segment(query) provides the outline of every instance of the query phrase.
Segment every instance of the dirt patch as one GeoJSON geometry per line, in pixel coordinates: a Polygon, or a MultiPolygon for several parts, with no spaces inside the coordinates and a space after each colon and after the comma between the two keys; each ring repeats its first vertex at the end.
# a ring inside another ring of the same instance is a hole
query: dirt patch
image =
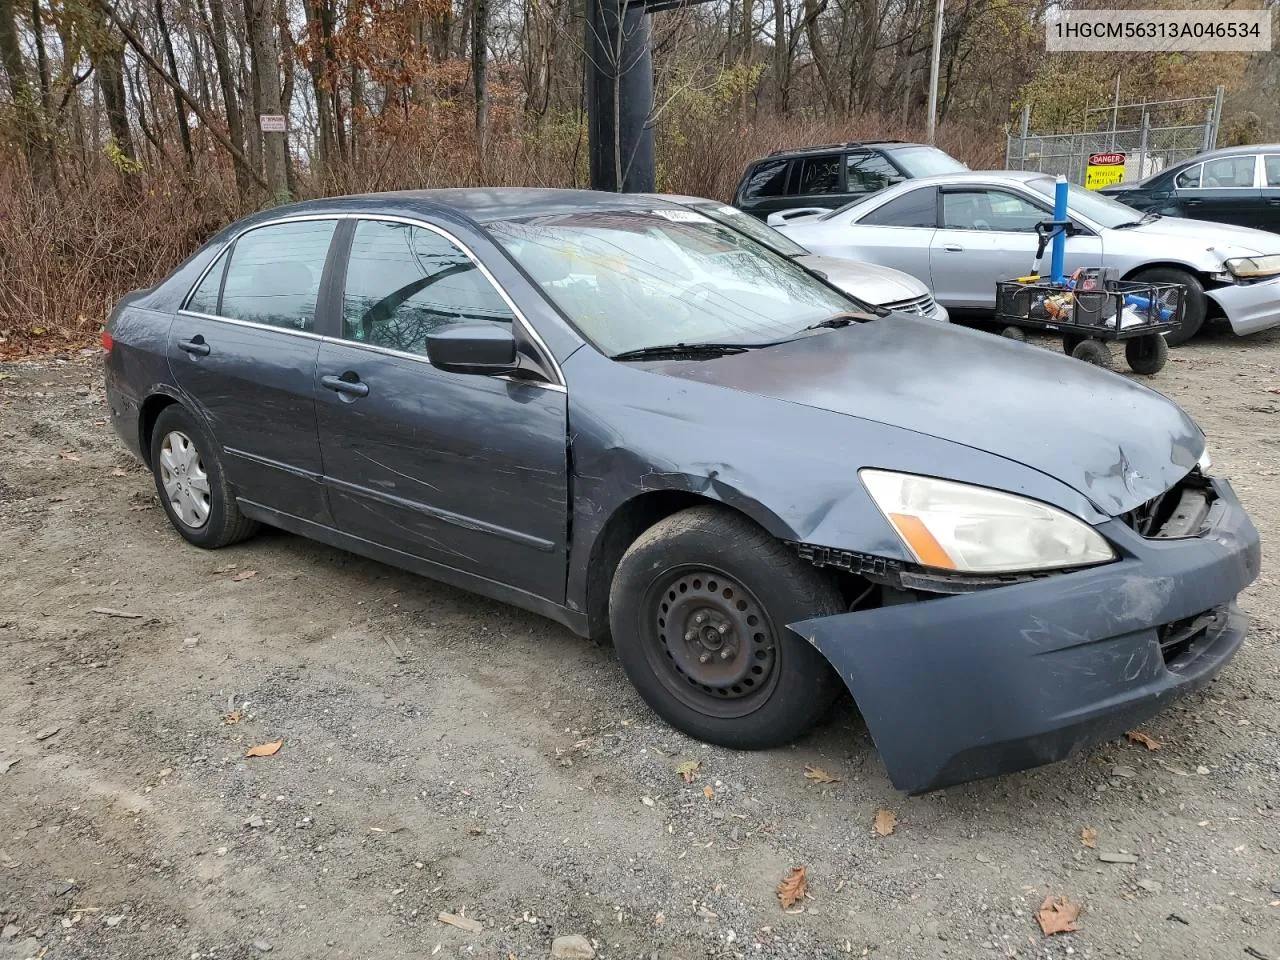
{"type": "Polygon", "coordinates": [[[217,553],[189,548],[168,526],[146,471],[129,458],[108,427],[96,358],[0,367],[0,927],[0,958],[546,957],[556,935],[586,935],[602,957],[1196,957],[1280,957],[1280,611],[1275,576],[1280,524],[1280,333],[1212,339],[1181,349],[1153,384],[1186,406],[1208,433],[1217,470],[1231,476],[1265,539],[1263,575],[1243,600],[1253,624],[1248,644],[1219,680],[1144,728],[1163,748],[1119,740],[1052,767],[907,800],[891,788],[856,711],[842,703],[822,728],[792,748],[748,755],[702,746],[657,722],[628,686],[610,650],[589,645],[548,621],[285,534],[269,533],[217,553]],[[1075,932],[1044,938],[1036,916],[1049,895],[1083,906],[1075,932]],[[776,890],[794,867],[805,865],[808,898],[784,913],[776,890]],[[275,756],[245,758],[250,745],[285,740],[275,756]],[[482,922],[479,933],[437,920],[442,912],[482,922]],[[874,829],[882,808],[897,819],[889,836],[874,829]],[[822,768],[832,783],[805,777],[806,766],[822,768]],[[697,760],[688,782],[676,767],[697,760]]]}

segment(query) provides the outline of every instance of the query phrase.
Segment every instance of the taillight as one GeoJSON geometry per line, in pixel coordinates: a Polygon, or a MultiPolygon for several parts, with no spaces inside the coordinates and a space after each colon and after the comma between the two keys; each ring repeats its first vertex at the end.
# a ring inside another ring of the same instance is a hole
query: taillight
{"type": "Polygon", "coordinates": [[[101,343],[103,348],[106,352],[110,353],[113,347],[114,343],[113,337],[108,331],[104,329],[101,335],[101,343]]]}

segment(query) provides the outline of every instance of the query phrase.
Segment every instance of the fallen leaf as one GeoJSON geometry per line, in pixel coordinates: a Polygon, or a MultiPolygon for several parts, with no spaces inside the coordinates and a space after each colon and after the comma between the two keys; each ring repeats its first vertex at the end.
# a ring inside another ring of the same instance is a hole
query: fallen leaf
{"type": "Polygon", "coordinates": [[[1136,730],[1130,730],[1125,735],[1130,742],[1143,745],[1150,751],[1155,751],[1161,749],[1162,743],[1144,732],[1136,730]]]}
{"type": "Polygon", "coordinates": [[[230,578],[232,582],[241,582],[257,576],[257,570],[246,570],[236,574],[230,578]]]}
{"type": "Polygon", "coordinates": [[[236,710],[226,714],[221,721],[222,725],[233,725],[239,723],[242,718],[242,711],[236,710]]]}
{"type": "Polygon", "coordinates": [[[480,932],[483,928],[483,923],[474,919],[442,911],[438,916],[439,921],[450,925],[470,933],[475,933],[480,932]]]}
{"type": "Polygon", "coordinates": [[[1046,897],[1036,916],[1045,937],[1061,933],[1074,932],[1078,930],[1074,923],[1081,911],[1081,906],[1072,904],[1063,896],[1055,897],[1051,895],[1046,897]]]}
{"type": "Polygon", "coordinates": [[[110,476],[115,477],[123,477],[127,476],[127,472],[119,467],[113,468],[110,472],[110,476]]]}
{"type": "Polygon", "coordinates": [[[874,821],[874,830],[880,836],[888,836],[894,832],[898,823],[897,819],[893,812],[885,808],[881,808],[877,810],[874,821]]]}
{"type": "Polygon", "coordinates": [[[777,895],[783,909],[789,909],[806,896],[807,874],[806,867],[802,866],[792,867],[790,874],[777,886],[777,895]]]}
{"type": "Polygon", "coordinates": [[[832,775],[823,768],[815,765],[806,765],[804,768],[804,774],[805,778],[818,783],[825,784],[839,782],[840,778],[832,775]]]}
{"type": "Polygon", "coordinates": [[[57,459],[75,462],[80,462],[80,457],[74,453],[69,451],[60,451],[57,456],[57,459]]]}
{"type": "Polygon", "coordinates": [[[65,496],[54,496],[48,498],[47,502],[52,503],[66,502],[69,498],[65,496]]]}
{"type": "Polygon", "coordinates": [[[710,786],[704,786],[703,791],[704,796],[709,800],[714,798],[714,789],[710,786]]]}
{"type": "Polygon", "coordinates": [[[249,749],[245,755],[247,757],[263,757],[272,756],[280,750],[284,741],[282,739],[276,741],[253,746],[249,749]]]}
{"type": "Polygon", "coordinates": [[[1086,827],[1081,830],[1081,841],[1084,847],[1089,848],[1095,848],[1098,835],[1096,828],[1086,827]]]}
{"type": "Polygon", "coordinates": [[[676,771],[683,779],[687,783],[691,783],[700,768],[700,761],[685,761],[676,766],[676,771]]]}

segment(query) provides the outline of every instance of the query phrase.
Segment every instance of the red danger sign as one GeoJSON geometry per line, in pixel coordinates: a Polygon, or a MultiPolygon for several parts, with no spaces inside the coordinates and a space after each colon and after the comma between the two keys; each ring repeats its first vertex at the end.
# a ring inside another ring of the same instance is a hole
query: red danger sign
{"type": "Polygon", "coordinates": [[[1123,153],[1098,153],[1090,156],[1088,160],[1088,165],[1093,166],[1110,166],[1123,165],[1127,156],[1123,153]]]}

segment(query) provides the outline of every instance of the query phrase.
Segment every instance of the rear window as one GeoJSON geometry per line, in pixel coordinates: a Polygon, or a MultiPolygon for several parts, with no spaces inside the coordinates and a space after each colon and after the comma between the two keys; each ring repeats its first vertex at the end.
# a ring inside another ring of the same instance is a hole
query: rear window
{"type": "Polygon", "coordinates": [[[859,222],[864,224],[905,227],[935,228],[937,223],[936,210],[936,188],[926,187],[910,191],[890,201],[862,217],[859,222]]]}
{"type": "Polygon", "coordinates": [[[786,196],[787,174],[790,161],[786,159],[770,161],[764,161],[756,165],[749,173],[742,194],[744,199],[786,196]]]}
{"type": "Polygon", "coordinates": [[[891,153],[894,161],[912,177],[917,178],[966,171],[969,167],[938,148],[924,145],[914,145],[893,149],[891,153]]]}

